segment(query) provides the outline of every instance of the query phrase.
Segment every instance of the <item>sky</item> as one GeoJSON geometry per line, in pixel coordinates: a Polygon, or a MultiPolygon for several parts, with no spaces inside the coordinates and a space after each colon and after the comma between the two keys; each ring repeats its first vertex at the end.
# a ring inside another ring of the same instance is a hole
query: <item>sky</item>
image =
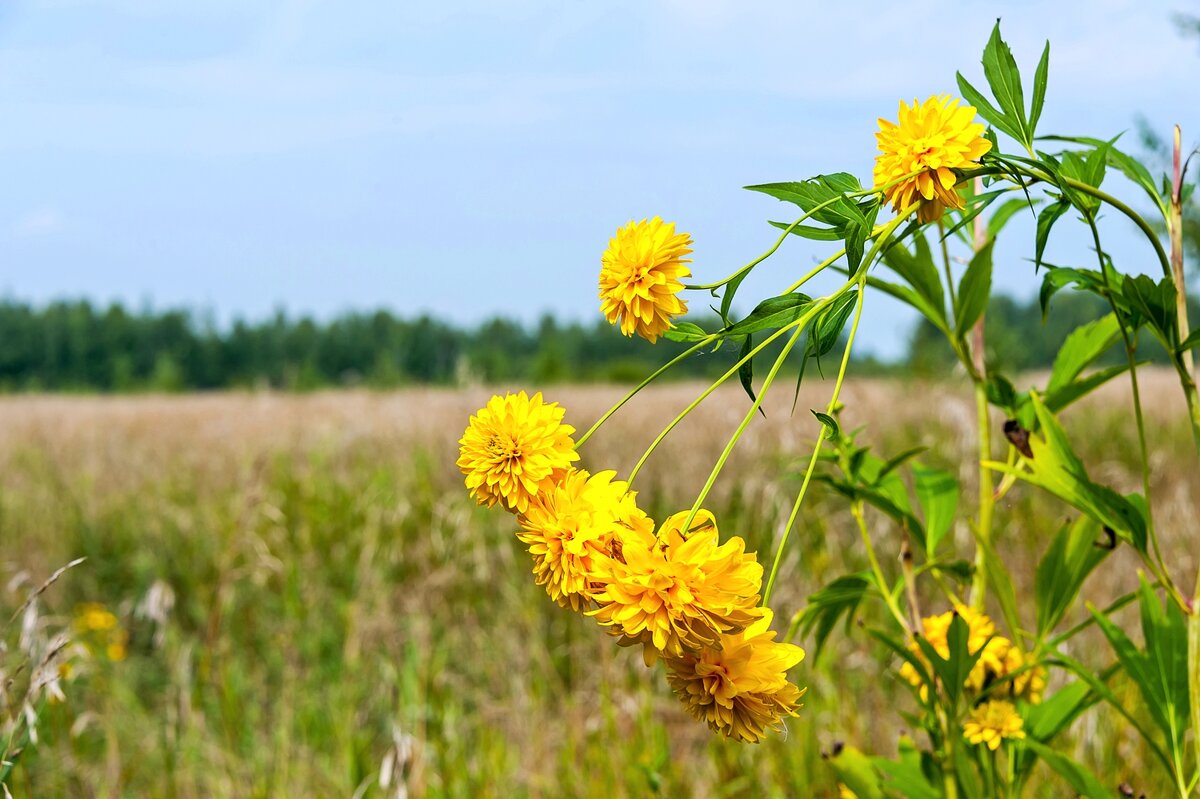
{"type": "MultiPolygon", "coordinates": [[[[957,0],[822,3],[734,0],[393,2],[85,0],[5,1],[0,18],[0,297],[37,303],[79,297],[157,309],[188,307],[219,321],[265,318],[278,308],[327,320],[343,311],[387,308],[406,316],[428,312],[458,325],[500,314],[532,323],[545,313],[583,322],[597,318],[596,283],[600,254],[619,225],[658,214],[695,238],[693,271],[701,282],[722,278],[766,249],[776,237],[767,220],[794,218],[793,210],[741,186],[847,170],[870,182],[878,117],[895,118],[897,101],[956,91],[956,69],[982,88],[980,54],[996,18],[1027,75],[1051,39],[1050,87],[1040,131],[1111,137],[1126,130],[1126,149],[1138,152],[1135,121],[1140,115],[1162,133],[1181,122],[1186,143],[1200,142],[1200,41],[1179,36],[1171,14],[1200,8],[1153,0],[1046,3],[957,0]]],[[[743,286],[739,307],[779,292],[828,252],[822,244],[793,238],[743,286]]],[[[861,341],[865,349],[886,358],[902,353],[914,317],[895,301],[868,295],[861,341]]],[[[995,284],[1023,298],[1035,292],[1031,223],[1022,217],[997,248],[995,284]]],[[[1105,218],[1105,243],[1123,269],[1153,268],[1150,251],[1123,219],[1105,218]]],[[[1050,260],[1090,258],[1084,236],[1065,231],[1051,242],[1050,260]]],[[[1143,205],[1134,191],[1114,178],[1111,189],[1143,205]]]]}

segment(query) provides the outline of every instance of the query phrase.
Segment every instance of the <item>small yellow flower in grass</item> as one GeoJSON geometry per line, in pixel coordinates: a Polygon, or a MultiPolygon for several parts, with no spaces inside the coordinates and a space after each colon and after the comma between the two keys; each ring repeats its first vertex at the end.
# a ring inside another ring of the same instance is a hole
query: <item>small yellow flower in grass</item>
{"type": "Polygon", "coordinates": [[[604,587],[592,596],[599,607],[591,613],[614,633],[652,648],[644,653],[649,664],[656,651],[672,658],[718,645],[721,634],[741,631],[758,618],[757,606],[763,571],[754,554],[745,552],[744,541],[736,535],[721,545],[713,514],[701,509],[687,532],[680,529],[689,512],[677,513],[661,525],[656,539],[632,534],[623,543],[620,557],[606,560],[597,579],[604,587]]]}
{"type": "MultiPolygon", "coordinates": [[[[950,657],[948,635],[951,624],[956,615],[961,617],[968,626],[968,652],[973,655],[986,645],[995,633],[994,623],[987,615],[960,604],[955,610],[922,619],[922,636],[942,659],[950,657]]],[[[921,676],[910,663],[906,662],[901,665],[900,675],[915,687],[920,687],[922,696],[926,696],[928,686],[924,685],[921,676]]],[[[971,685],[972,679],[977,678],[982,685],[985,663],[982,655],[967,680],[967,686],[971,685]]],[[[915,641],[909,644],[909,649],[919,661],[926,665],[927,671],[932,672],[921,649],[915,641]]]]}
{"type": "Polygon", "coordinates": [[[874,184],[882,186],[912,175],[884,191],[886,199],[898,211],[919,201],[918,217],[922,224],[940,219],[946,207],[961,209],[965,206],[955,187],[958,179],[953,170],[970,166],[991,149],[991,142],[983,137],[984,125],[974,122],[977,110],[971,106],[958,106],[959,101],[945,95],[931,97],[923,103],[913,102],[912,107],[900,101],[898,124],[879,118],[880,131],[876,133],[879,150],[874,170],[874,184]]]}
{"type": "Polygon", "coordinates": [[[1022,719],[1012,704],[1006,701],[994,700],[980,704],[973,708],[968,719],[964,722],[964,734],[970,744],[985,744],[993,751],[998,749],[1003,739],[1025,739],[1022,719]]]}
{"type": "Polygon", "coordinates": [[[668,681],[676,694],[694,717],[707,723],[713,731],[746,742],[757,743],[763,739],[768,728],[780,728],[783,717],[795,714],[804,691],[788,681],[786,672],[804,659],[804,652],[800,647],[774,641],[775,632],[770,629],[772,613],[764,607],[759,618],[742,632],[722,635],[717,646],[666,660],[668,681]]]}
{"type": "Polygon", "coordinates": [[[526,512],[517,517],[521,528],[517,537],[528,546],[533,557],[536,580],[558,604],[580,612],[591,605],[590,592],[598,588],[596,563],[623,548],[623,538],[633,532],[652,537],[654,523],[636,506],[636,492],[629,491],[627,482],[612,480],[616,472],[606,471],[591,475],[585,471],[571,468],[559,482],[533,499],[526,512]]]}
{"type": "Polygon", "coordinates": [[[692,252],[689,246],[692,242],[688,234],[675,232],[674,223],[665,223],[657,216],[652,219],[629,223],[618,230],[603,255],[599,283],[601,310],[610,324],[619,324],[624,336],[632,336],[635,332],[652,343],[671,326],[671,319],[686,312],[687,304],[676,295],[684,288],[681,279],[691,275],[685,257],[692,252]]]}
{"type": "Polygon", "coordinates": [[[540,392],[530,398],[523,392],[492,397],[485,407],[472,416],[460,443],[460,455],[456,463],[466,476],[465,483],[472,498],[489,507],[498,502],[511,511],[522,513],[526,511],[532,498],[552,485],[578,457],[571,435],[576,429],[562,423],[565,410],[556,403],[545,403],[540,392]]]}

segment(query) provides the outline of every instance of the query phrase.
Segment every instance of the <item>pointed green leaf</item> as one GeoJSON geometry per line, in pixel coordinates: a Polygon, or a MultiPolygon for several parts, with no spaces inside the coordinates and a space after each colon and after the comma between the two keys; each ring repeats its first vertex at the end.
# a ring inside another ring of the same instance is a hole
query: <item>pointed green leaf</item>
{"type": "Polygon", "coordinates": [[[986,79],[1001,109],[1014,124],[1020,134],[1017,139],[1024,144],[1031,145],[1033,139],[1029,136],[1019,71],[1009,46],[1001,37],[998,20],[984,51],[982,62],[986,79]]]}
{"type": "Polygon", "coordinates": [[[1038,215],[1037,219],[1035,239],[1035,268],[1040,267],[1051,229],[1058,220],[1070,207],[1070,203],[1059,201],[1045,207],[1038,215]]]}
{"type": "Polygon", "coordinates": [[[1096,545],[1101,541],[1100,524],[1084,515],[1071,524],[1062,527],[1038,564],[1035,580],[1035,601],[1037,608],[1037,633],[1039,641],[1055,628],[1074,601],[1085,579],[1111,552],[1110,548],[1096,545]]]}
{"type": "Polygon", "coordinates": [[[831,441],[836,441],[840,434],[840,429],[836,420],[831,416],[825,413],[810,409],[810,411],[814,416],[826,429],[826,438],[831,441]]]}
{"type": "Polygon", "coordinates": [[[799,292],[795,292],[767,299],[759,303],[749,315],[724,331],[727,336],[737,336],[751,334],[762,330],[782,328],[802,318],[812,304],[812,298],[799,292]]]}
{"type": "Polygon", "coordinates": [[[992,268],[992,252],[995,240],[991,239],[972,258],[961,280],[957,297],[956,320],[956,331],[960,336],[965,335],[982,315],[990,295],[992,268]]]}
{"type": "Polygon", "coordinates": [[[946,471],[913,463],[912,470],[917,498],[923,512],[927,537],[926,544],[928,557],[932,558],[935,554],[939,543],[952,528],[956,514],[959,496],[959,485],[953,475],[946,471]]]}
{"type": "MultiPolygon", "coordinates": [[[[1023,137],[1020,131],[1016,126],[1005,114],[998,110],[976,89],[965,78],[961,73],[956,73],[957,81],[960,92],[965,100],[976,109],[979,115],[993,126],[1018,141],[1022,141],[1023,137]]],[[[993,140],[993,152],[998,149],[993,140]]]]}
{"type": "Polygon", "coordinates": [[[664,333],[664,337],[671,341],[682,342],[693,342],[701,341],[707,338],[709,334],[696,324],[688,322],[680,322],[674,324],[664,333]]]}
{"type": "Polygon", "coordinates": [[[1028,125],[1031,137],[1036,135],[1036,127],[1040,117],[1044,103],[1048,79],[1048,67],[1050,51],[1050,43],[1047,41],[1035,72],[1034,89],[1028,125]]]}
{"type": "Polygon", "coordinates": [[[1110,349],[1120,336],[1120,327],[1114,314],[1110,313],[1101,318],[1078,327],[1069,335],[1056,355],[1046,390],[1049,393],[1062,388],[1076,379],[1084,368],[1110,349]]]}
{"type": "Polygon", "coordinates": [[[859,605],[869,586],[869,582],[862,574],[852,574],[839,577],[816,592],[808,596],[807,603],[800,616],[800,629],[805,638],[812,637],[814,649],[814,660],[818,659],[829,636],[841,617],[845,616],[845,623],[848,628],[859,605]]]}

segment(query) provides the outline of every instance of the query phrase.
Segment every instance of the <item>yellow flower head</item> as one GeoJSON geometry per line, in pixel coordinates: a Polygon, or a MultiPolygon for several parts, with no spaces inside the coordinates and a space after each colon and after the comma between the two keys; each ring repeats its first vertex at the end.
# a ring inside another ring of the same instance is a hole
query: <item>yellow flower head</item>
{"type": "Polygon", "coordinates": [[[951,101],[948,95],[931,97],[920,105],[915,99],[912,106],[900,101],[898,124],[879,118],[880,131],[876,133],[879,150],[874,171],[874,184],[879,187],[907,177],[884,191],[886,199],[897,212],[919,201],[918,218],[923,223],[935,221],[941,217],[946,206],[958,209],[965,207],[956,189],[957,176],[952,170],[970,166],[991,149],[991,142],[983,137],[984,125],[974,122],[976,110],[973,106],[958,106],[959,100],[951,101]]]}
{"type": "Polygon", "coordinates": [[[517,517],[521,528],[517,537],[528,546],[533,558],[535,579],[559,605],[580,611],[590,606],[590,592],[600,586],[595,564],[622,548],[623,538],[633,530],[652,537],[653,523],[636,505],[636,492],[629,491],[627,482],[612,480],[616,472],[606,471],[592,475],[582,470],[570,469],[559,482],[533,499],[526,512],[517,517]]]}
{"type": "Polygon", "coordinates": [[[763,609],[761,617],[741,632],[722,635],[717,647],[666,659],[667,677],[674,691],[695,718],[707,723],[713,731],[745,742],[756,743],[764,739],[767,728],[780,728],[783,717],[795,714],[803,691],[787,680],[787,671],[803,659],[805,652],[798,646],[774,642],[775,632],[770,629],[772,617],[770,609],[763,609]]]}
{"type": "Polygon", "coordinates": [[[657,216],[652,219],[629,223],[618,231],[603,254],[599,283],[601,310],[610,324],[620,324],[621,333],[629,337],[635,332],[652,343],[671,326],[671,319],[686,312],[687,304],[676,295],[684,288],[681,279],[691,275],[685,257],[692,252],[689,246],[692,242],[688,234],[675,232],[674,223],[665,223],[657,216]]]}
{"type": "Polygon", "coordinates": [[[978,705],[973,708],[969,717],[964,724],[964,735],[971,744],[985,744],[993,751],[998,749],[1003,739],[1025,739],[1022,719],[1011,702],[995,700],[978,705]]]}
{"type": "Polygon", "coordinates": [[[990,688],[992,696],[1023,698],[1034,704],[1039,703],[1046,684],[1046,670],[1038,664],[1027,669],[1025,655],[1008,639],[997,635],[988,642],[966,681],[966,687],[977,692],[990,688]]]}
{"type": "Polygon", "coordinates": [[[117,617],[101,603],[89,602],[78,605],[72,626],[82,647],[82,651],[93,657],[102,650],[109,660],[115,662],[124,660],[127,654],[128,633],[119,623],[117,617]]]}
{"type": "Polygon", "coordinates": [[[494,397],[471,418],[460,444],[460,455],[456,463],[466,476],[465,483],[473,499],[489,507],[499,501],[506,509],[520,513],[526,512],[532,498],[551,487],[577,457],[571,435],[575,429],[562,423],[564,411],[557,403],[544,403],[540,392],[530,398],[523,392],[494,397]]]}
{"type": "MultiPolygon", "coordinates": [[[[738,632],[756,620],[762,570],[754,554],[745,552],[743,539],[734,536],[721,545],[713,514],[703,510],[698,512],[689,531],[680,529],[689,512],[677,513],[662,524],[656,539],[633,534],[623,542],[620,559],[612,558],[601,566],[607,571],[598,577],[605,587],[593,596],[599,607],[592,613],[601,624],[611,627],[613,633],[644,644],[669,657],[682,657],[685,653],[718,646],[722,634],[738,632]]],[[[645,652],[649,663],[654,653],[645,652]]]]}

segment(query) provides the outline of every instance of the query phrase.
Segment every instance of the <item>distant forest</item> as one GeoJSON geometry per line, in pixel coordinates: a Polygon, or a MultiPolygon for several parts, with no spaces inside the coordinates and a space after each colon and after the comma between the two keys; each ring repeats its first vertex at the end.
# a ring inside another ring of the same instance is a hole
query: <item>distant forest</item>
{"type": "MultiPolygon", "coordinates": [[[[223,329],[194,313],[179,310],[132,312],[117,304],[99,308],[86,301],[53,303],[42,307],[0,300],[0,391],[176,391],[269,387],[294,391],[339,386],[395,387],[409,384],[635,382],[682,350],[683,345],[664,340],[653,346],[638,338],[627,339],[601,320],[585,325],[546,317],[531,327],[500,317],[471,328],[457,327],[430,317],[402,318],[385,311],[346,314],[326,323],[280,313],[261,322],[238,321],[223,329]]],[[[993,366],[1009,373],[1048,367],[1071,328],[1106,311],[1100,300],[1064,291],[1054,298],[1053,312],[1044,324],[1036,299],[1028,304],[1004,297],[995,298],[987,313],[988,359],[993,366]]],[[[855,373],[943,374],[953,358],[931,327],[918,323],[911,334],[907,356],[894,364],[859,359],[855,373]]],[[[730,346],[715,353],[702,353],[684,361],[670,373],[677,377],[714,376],[726,370],[737,358],[730,346]]],[[[716,327],[713,319],[688,317],[707,329],[716,327]]],[[[1154,346],[1148,341],[1142,357],[1155,358],[1154,346]]]]}

